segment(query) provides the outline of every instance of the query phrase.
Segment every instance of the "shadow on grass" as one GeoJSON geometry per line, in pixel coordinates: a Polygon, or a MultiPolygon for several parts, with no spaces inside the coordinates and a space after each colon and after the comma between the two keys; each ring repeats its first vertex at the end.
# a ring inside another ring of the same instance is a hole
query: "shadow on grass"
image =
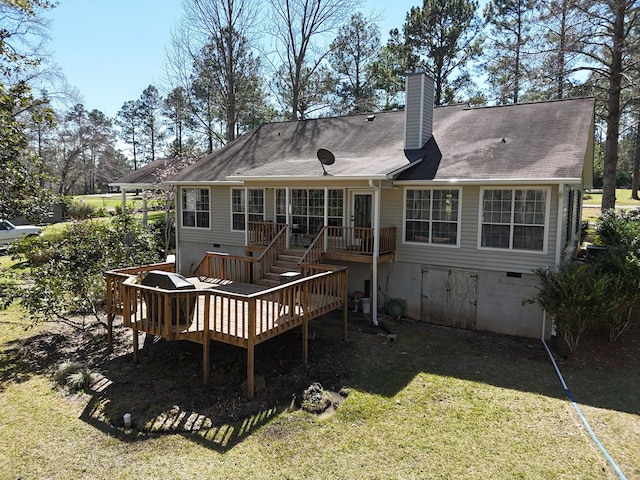
{"type": "MultiPolygon", "coordinates": [[[[541,340],[520,338],[488,333],[452,329],[408,321],[387,323],[398,338],[395,342],[385,342],[381,354],[375,355],[362,349],[360,345],[353,345],[360,360],[359,377],[356,387],[377,394],[389,397],[404,389],[418,373],[426,373],[488,384],[501,388],[534,393],[555,398],[566,398],[566,394],[556,373],[541,340]]],[[[637,399],[640,394],[640,328],[630,332],[616,344],[609,344],[606,333],[583,338],[579,352],[573,356],[563,357],[563,347],[551,344],[555,359],[577,403],[640,415],[637,399]]]]}
{"type": "MultiPolygon", "coordinates": [[[[301,334],[295,329],[255,347],[256,397],[247,401],[242,385],[246,375],[246,353],[244,349],[216,343],[211,345],[210,384],[202,385],[202,346],[186,341],[170,342],[150,337],[145,340],[138,365],[131,361],[131,331],[122,327],[116,328],[116,352],[107,354],[105,332],[95,333],[86,341],[73,343],[73,339],[60,333],[40,334],[9,346],[8,352],[18,352],[3,358],[0,364],[0,386],[12,381],[20,381],[35,373],[53,372],[56,363],[66,359],[83,361],[100,372],[100,378],[88,392],[91,396],[80,418],[101,431],[127,442],[141,441],[165,434],[177,434],[217,451],[226,452],[287,409],[294,394],[298,395],[313,382],[320,382],[325,388],[337,391],[345,387],[386,397],[393,397],[421,374],[444,376],[557,398],[565,398],[565,394],[540,340],[443,328],[412,321],[384,322],[397,336],[393,342],[382,329],[370,326],[369,319],[350,312],[349,342],[342,342],[342,314],[337,311],[311,323],[312,340],[309,346],[309,366],[305,370],[301,363],[301,334]],[[132,429],[124,429],[124,413],[132,413],[132,429]],[[24,351],[34,353],[32,360],[25,363],[24,351]]],[[[636,330],[616,346],[585,341],[580,355],[559,364],[578,403],[618,411],[638,414],[637,398],[640,391],[640,336],[636,330]]]]}

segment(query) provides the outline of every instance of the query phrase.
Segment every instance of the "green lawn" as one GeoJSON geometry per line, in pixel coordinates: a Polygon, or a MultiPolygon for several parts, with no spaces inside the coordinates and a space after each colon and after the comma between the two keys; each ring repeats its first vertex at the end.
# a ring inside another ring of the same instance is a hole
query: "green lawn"
{"type": "MultiPolygon", "coordinates": [[[[0,313],[0,336],[3,353],[0,369],[0,478],[111,479],[134,478],[407,479],[453,478],[476,479],[613,479],[617,477],[586,432],[571,407],[539,340],[527,340],[433,327],[415,321],[393,322],[388,324],[399,337],[392,343],[360,315],[350,313],[349,343],[340,343],[339,315],[318,323],[316,327],[323,342],[310,345],[310,362],[318,361],[320,345],[338,342],[349,376],[350,394],[331,418],[321,420],[301,411],[289,413],[256,400],[252,416],[214,424],[197,431],[187,419],[204,418],[215,405],[197,407],[187,400],[167,404],[173,415],[164,417],[159,434],[124,430],[104,421],[105,412],[121,399],[106,395],[100,403],[87,394],[65,394],[33,366],[45,360],[21,357],[21,346],[28,336],[51,347],[64,341],[59,335],[48,336],[43,326],[28,332],[16,327],[21,313],[16,310],[0,313]]],[[[586,346],[584,354],[561,364],[569,385],[599,437],[628,478],[640,478],[640,413],[637,402],[640,392],[638,337],[622,344],[623,360],[586,346]]],[[[162,358],[152,355],[138,367],[131,365],[131,374],[143,376],[151,392],[136,393],[145,396],[160,388],[178,392],[181,386],[165,378],[161,367],[149,372],[162,358]]],[[[164,405],[151,401],[149,409],[160,412],[164,405]]],[[[116,377],[106,366],[103,373],[107,379],[116,377]]],[[[196,373],[193,392],[200,392],[196,373]]]]}
{"type": "MultiPolygon", "coordinates": [[[[616,206],[620,207],[625,206],[635,206],[640,207],[640,201],[631,198],[631,189],[616,189],[616,206]]],[[[602,197],[602,193],[597,189],[597,193],[585,192],[583,199],[583,203],[586,205],[594,205],[599,207],[601,205],[602,197]]]]}
{"type": "MultiPolygon", "coordinates": [[[[122,198],[120,193],[115,194],[83,195],[73,196],[73,199],[81,202],[97,209],[104,208],[106,209],[120,207],[122,206],[122,198]]],[[[127,205],[132,208],[141,208],[142,204],[142,195],[127,194],[126,199],[127,205]]]]}

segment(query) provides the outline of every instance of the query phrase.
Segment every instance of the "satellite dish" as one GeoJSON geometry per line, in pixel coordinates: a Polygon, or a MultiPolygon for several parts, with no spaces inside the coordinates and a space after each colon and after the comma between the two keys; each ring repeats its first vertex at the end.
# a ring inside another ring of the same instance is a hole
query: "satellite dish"
{"type": "Polygon", "coordinates": [[[335,157],[332,152],[326,149],[320,148],[317,152],[317,157],[321,164],[323,169],[324,175],[329,175],[325,169],[325,165],[333,165],[335,162],[335,157]]]}

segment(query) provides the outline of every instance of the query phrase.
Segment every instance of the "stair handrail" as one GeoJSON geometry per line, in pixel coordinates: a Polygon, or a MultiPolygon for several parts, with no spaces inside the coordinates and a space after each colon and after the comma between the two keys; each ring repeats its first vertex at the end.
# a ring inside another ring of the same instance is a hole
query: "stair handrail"
{"type": "Polygon", "coordinates": [[[274,261],[286,248],[286,233],[289,226],[288,224],[284,224],[265,249],[259,256],[256,261],[256,267],[258,270],[255,274],[255,279],[262,279],[266,273],[268,273],[273,265],[274,261]]]}
{"type": "Polygon", "coordinates": [[[327,226],[323,226],[313,239],[309,246],[305,251],[297,265],[299,266],[305,263],[311,264],[315,264],[320,263],[323,254],[325,250],[325,233],[327,229],[327,226]]]}

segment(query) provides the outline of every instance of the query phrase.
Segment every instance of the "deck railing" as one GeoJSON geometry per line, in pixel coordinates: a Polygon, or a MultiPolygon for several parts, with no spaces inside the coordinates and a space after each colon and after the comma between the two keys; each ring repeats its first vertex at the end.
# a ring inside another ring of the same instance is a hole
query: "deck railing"
{"type": "MultiPolygon", "coordinates": [[[[355,254],[373,255],[374,232],[372,228],[333,226],[327,226],[327,250],[345,250],[355,254]]],[[[389,253],[394,251],[396,247],[396,226],[384,227],[380,229],[380,234],[379,253],[389,253]]]]}
{"type": "Polygon", "coordinates": [[[255,280],[262,279],[266,273],[270,271],[275,261],[278,257],[286,248],[286,234],[288,226],[287,224],[277,224],[282,226],[280,229],[275,235],[265,249],[257,259],[257,269],[255,280]]]}
{"type": "Polygon", "coordinates": [[[113,349],[112,332],[112,324],[114,316],[119,315],[124,315],[125,305],[125,299],[123,282],[135,275],[139,275],[147,271],[156,270],[171,272],[175,272],[175,262],[164,262],[140,266],[123,268],[105,272],[106,290],[106,305],[108,329],[108,347],[110,351],[113,349]]]}
{"type": "Polygon", "coordinates": [[[248,222],[247,237],[247,245],[268,245],[283,228],[287,226],[286,224],[269,222],[248,222]]]}
{"type": "MultiPolygon", "coordinates": [[[[171,340],[184,339],[203,344],[204,365],[203,380],[208,383],[208,347],[210,339],[247,348],[248,361],[247,392],[250,399],[253,395],[253,348],[258,344],[292,328],[302,326],[305,340],[308,333],[308,321],[338,308],[344,308],[344,334],[346,339],[347,267],[333,267],[305,264],[303,267],[308,276],[285,284],[250,294],[241,294],[222,290],[214,285],[206,286],[199,285],[187,290],[167,290],[140,284],[136,274],[142,270],[122,275],[128,278],[120,283],[121,301],[123,305],[123,323],[134,329],[134,359],[137,359],[138,344],[136,332],[141,331],[171,340]]],[[[303,357],[306,364],[308,352],[304,341],[303,357]]],[[[215,269],[207,273],[215,272],[217,261],[207,263],[215,269]]]]}
{"type": "Polygon", "coordinates": [[[197,277],[203,277],[225,279],[238,282],[249,283],[253,283],[256,278],[256,264],[259,262],[257,258],[233,255],[217,252],[207,252],[192,274],[197,277]]]}
{"type": "Polygon", "coordinates": [[[325,232],[327,231],[327,227],[325,225],[320,231],[312,241],[312,242],[303,255],[301,259],[298,263],[300,265],[305,263],[309,263],[313,264],[321,262],[322,255],[325,251],[325,232]]]}

